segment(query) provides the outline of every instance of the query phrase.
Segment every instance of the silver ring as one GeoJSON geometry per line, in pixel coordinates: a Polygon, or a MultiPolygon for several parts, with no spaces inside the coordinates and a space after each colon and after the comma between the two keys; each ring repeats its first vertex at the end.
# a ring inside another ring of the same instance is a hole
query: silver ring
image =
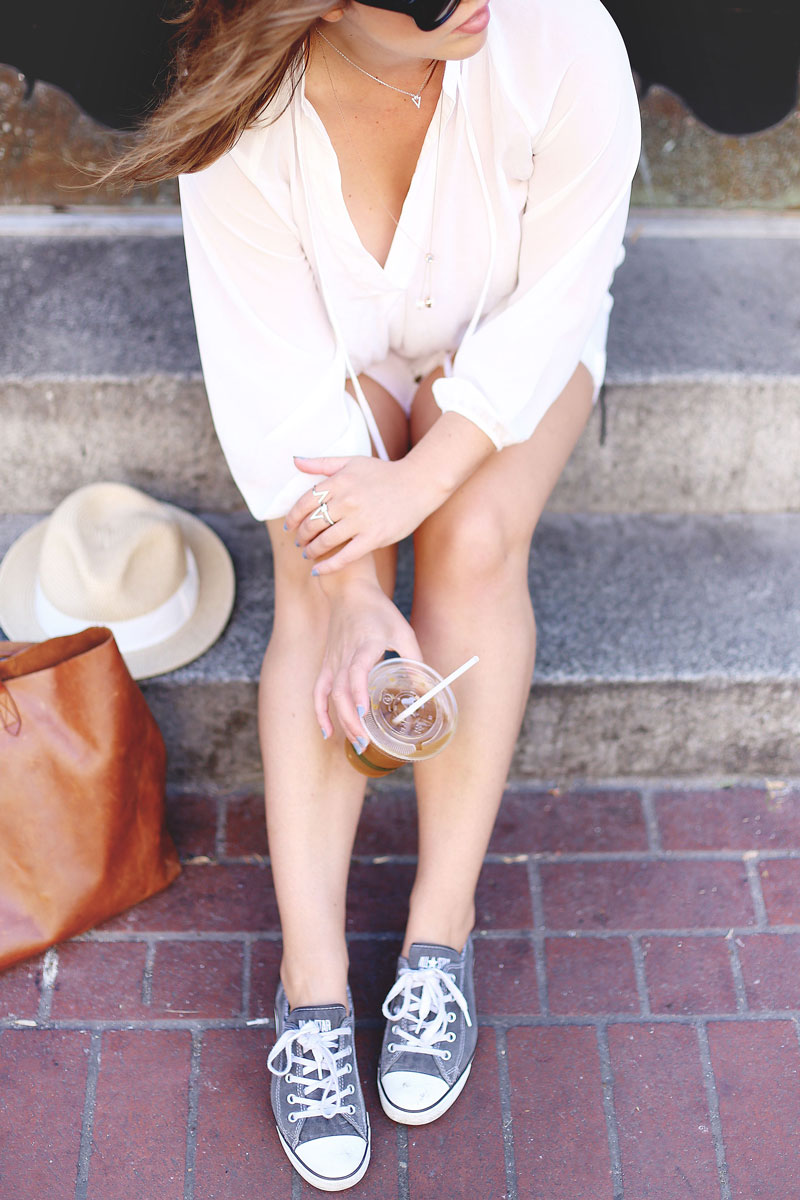
{"type": "Polygon", "coordinates": [[[312,488],[312,493],[320,502],[318,506],[309,516],[309,520],[323,519],[327,522],[329,526],[333,526],[335,523],[331,517],[327,507],[326,498],[329,493],[328,490],[317,491],[317,488],[312,488]]]}

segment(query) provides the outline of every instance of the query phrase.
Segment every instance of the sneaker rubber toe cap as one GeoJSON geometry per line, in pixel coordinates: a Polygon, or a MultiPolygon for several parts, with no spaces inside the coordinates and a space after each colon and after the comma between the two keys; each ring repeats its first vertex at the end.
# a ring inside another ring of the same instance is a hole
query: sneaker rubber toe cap
{"type": "Polygon", "coordinates": [[[332,1180],[345,1180],[358,1171],[368,1151],[368,1143],[362,1138],[356,1135],[342,1135],[320,1138],[300,1145],[295,1152],[298,1158],[307,1169],[323,1179],[332,1180]]]}
{"type": "Polygon", "coordinates": [[[393,1071],[381,1077],[381,1086],[389,1102],[397,1108],[412,1113],[420,1113],[439,1103],[449,1090],[448,1084],[439,1077],[418,1072],[393,1071]]]}

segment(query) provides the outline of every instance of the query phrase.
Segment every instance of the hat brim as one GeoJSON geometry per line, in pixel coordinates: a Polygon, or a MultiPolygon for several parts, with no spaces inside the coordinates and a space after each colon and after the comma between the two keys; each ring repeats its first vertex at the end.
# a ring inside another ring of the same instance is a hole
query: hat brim
{"type": "MultiPolygon", "coordinates": [[[[149,647],[122,654],[134,679],[143,679],[170,672],[195,660],[216,642],[229,620],[235,597],[235,574],[229,553],[218,535],[197,517],[173,505],[163,504],[178,523],[197,563],[199,578],[199,593],[196,608],[191,618],[177,633],[149,647]]],[[[21,535],[11,546],[0,564],[0,626],[11,641],[39,642],[51,636],[37,622],[35,607],[35,589],[41,547],[49,518],[45,518],[21,535]]],[[[87,626],[104,622],[87,621],[87,626]]]]}

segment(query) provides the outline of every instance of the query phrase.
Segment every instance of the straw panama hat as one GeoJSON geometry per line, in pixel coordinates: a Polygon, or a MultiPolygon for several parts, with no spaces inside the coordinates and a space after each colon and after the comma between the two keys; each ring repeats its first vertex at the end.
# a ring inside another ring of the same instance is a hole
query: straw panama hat
{"type": "Polygon", "coordinates": [[[87,485],[69,495],[48,518],[36,524],[13,543],[0,564],[0,627],[12,641],[34,642],[99,625],[110,627],[133,678],[141,679],[171,671],[199,657],[221,634],[230,616],[235,594],[235,576],[229,553],[218,536],[199,519],[178,507],[162,503],[127,485],[105,482],[87,485]]]}

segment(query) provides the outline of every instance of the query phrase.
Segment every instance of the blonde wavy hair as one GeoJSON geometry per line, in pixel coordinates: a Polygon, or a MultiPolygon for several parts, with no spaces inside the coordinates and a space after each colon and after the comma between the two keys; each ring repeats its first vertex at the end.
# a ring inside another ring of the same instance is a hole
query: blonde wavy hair
{"type": "Polygon", "coordinates": [[[207,167],[233,146],[241,134],[274,98],[282,82],[294,65],[305,66],[311,29],[321,15],[333,8],[333,0],[192,0],[187,10],[171,22],[178,27],[166,96],[144,122],[121,157],[105,167],[97,183],[152,184],[207,167]]]}

